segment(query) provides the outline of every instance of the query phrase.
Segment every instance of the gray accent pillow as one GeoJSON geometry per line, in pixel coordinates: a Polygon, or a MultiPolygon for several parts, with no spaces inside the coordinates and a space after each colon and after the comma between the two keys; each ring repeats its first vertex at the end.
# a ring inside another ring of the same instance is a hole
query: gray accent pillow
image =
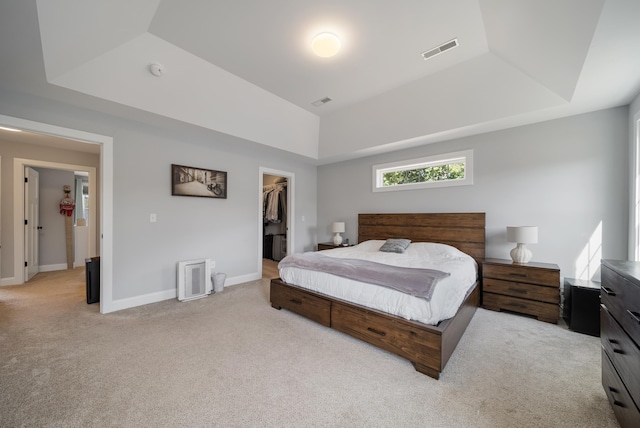
{"type": "Polygon", "coordinates": [[[380,251],[384,252],[403,253],[411,242],[409,239],[387,239],[380,249],[380,251]]]}

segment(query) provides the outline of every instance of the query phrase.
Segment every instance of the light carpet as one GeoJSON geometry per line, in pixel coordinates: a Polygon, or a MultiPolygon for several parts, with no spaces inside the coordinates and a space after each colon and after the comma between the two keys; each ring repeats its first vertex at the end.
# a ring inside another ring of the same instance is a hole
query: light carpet
{"type": "Polygon", "coordinates": [[[600,339],[579,334],[558,326],[515,315],[478,310],[438,382],[415,371],[410,362],[284,310],[278,311],[270,307],[268,279],[228,287],[221,293],[186,303],[171,300],[101,316],[97,305],[86,305],[83,268],[47,276],[22,286],[0,287],[0,425],[4,427],[317,427],[618,427],[600,382],[600,339]]]}

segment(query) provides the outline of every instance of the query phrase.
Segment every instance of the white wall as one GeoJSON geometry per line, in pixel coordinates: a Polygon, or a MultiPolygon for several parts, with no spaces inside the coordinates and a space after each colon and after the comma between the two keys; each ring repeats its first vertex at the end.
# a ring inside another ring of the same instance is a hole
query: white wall
{"type": "MultiPolygon", "coordinates": [[[[259,233],[259,166],[292,172],[296,178],[295,194],[296,208],[294,252],[314,248],[316,228],[316,167],[308,163],[306,158],[232,137],[150,115],[140,115],[145,121],[125,120],[22,93],[0,91],[0,114],[113,137],[113,275],[113,300],[134,299],[153,294],[175,291],[175,269],[177,261],[209,256],[217,262],[216,270],[227,273],[229,279],[259,276],[258,244],[262,244],[259,233]],[[171,196],[170,163],[228,171],[228,199],[221,199],[171,196]],[[149,223],[150,213],[157,213],[157,223],[149,223]],[[299,220],[305,215],[305,223],[299,220]]],[[[12,168],[5,168],[5,164],[13,161],[2,153],[3,249],[12,247],[4,233],[13,223],[11,200],[13,193],[10,189],[5,190],[5,176],[12,173],[12,168]]],[[[3,275],[13,275],[5,270],[13,266],[3,258],[3,275]]]]}
{"type": "Polygon", "coordinates": [[[625,259],[627,250],[628,190],[628,107],[621,107],[587,114],[494,132],[361,159],[322,166],[318,170],[318,242],[330,240],[329,226],[334,220],[347,222],[344,237],[357,242],[357,213],[374,212],[487,212],[487,257],[509,258],[509,250],[515,245],[506,242],[506,225],[535,225],[539,227],[539,243],[531,246],[535,261],[559,264],[562,276],[575,277],[584,249],[591,242],[592,268],[588,276],[599,279],[599,258],[625,259]],[[372,165],[455,151],[474,149],[474,186],[372,193],[372,165]],[[601,254],[595,234],[601,223],[602,227],[601,254]]]}

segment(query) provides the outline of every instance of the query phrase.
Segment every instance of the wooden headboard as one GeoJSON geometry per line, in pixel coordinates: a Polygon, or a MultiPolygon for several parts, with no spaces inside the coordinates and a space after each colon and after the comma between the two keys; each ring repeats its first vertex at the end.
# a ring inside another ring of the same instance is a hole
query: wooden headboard
{"type": "Polygon", "coordinates": [[[419,213],[415,214],[358,214],[358,242],[376,239],[402,238],[409,239],[414,242],[434,242],[450,245],[468,254],[480,262],[485,258],[485,213],[419,213]]]}

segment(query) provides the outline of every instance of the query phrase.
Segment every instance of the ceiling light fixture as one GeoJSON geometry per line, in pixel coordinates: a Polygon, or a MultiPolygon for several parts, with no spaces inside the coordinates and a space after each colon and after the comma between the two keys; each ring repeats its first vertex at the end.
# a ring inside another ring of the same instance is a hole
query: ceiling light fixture
{"type": "Polygon", "coordinates": [[[0,126],[0,129],[13,132],[22,132],[22,130],[18,129],[11,128],[5,127],[0,126]]]}
{"type": "Polygon", "coordinates": [[[325,32],[317,35],[313,38],[311,45],[313,51],[317,56],[325,58],[331,57],[337,54],[341,46],[341,42],[338,36],[332,33],[325,32]]]}

